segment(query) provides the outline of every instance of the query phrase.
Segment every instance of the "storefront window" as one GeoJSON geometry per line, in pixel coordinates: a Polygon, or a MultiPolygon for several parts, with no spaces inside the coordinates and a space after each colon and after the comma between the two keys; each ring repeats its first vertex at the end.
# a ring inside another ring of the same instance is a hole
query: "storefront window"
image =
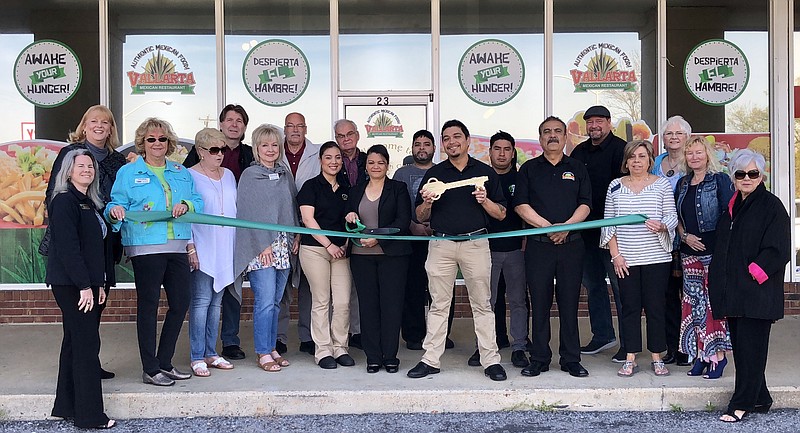
{"type": "Polygon", "coordinates": [[[441,3],[440,118],[442,123],[453,118],[463,121],[471,131],[471,155],[488,162],[489,137],[499,130],[504,130],[516,138],[519,164],[542,153],[538,141],[538,125],[544,118],[543,87],[544,80],[542,75],[544,10],[543,1],[532,1],[521,3],[512,8],[486,8],[485,3],[477,0],[454,0],[441,3]]]}
{"type": "Polygon", "coordinates": [[[322,142],[332,138],[331,125],[331,96],[329,2],[324,0],[272,1],[261,2],[258,7],[254,7],[252,2],[244,0],[225,0],[226,103],[240,104],[246,109],[250,117],[250,124],[245,142],[250,142],[249,134],[260,124],[268,123],[283,127],[285,116],[291,112],[300,112],[305,116],[308,127],[306,136],[313,142],[322,142]]]}
{"type": "MultiPolygon", "coordinates": [[[[800,242],[800,218],[796,218],[800,213],[800,2],[795,2],[794,7],[794,20],[795,24],[794,39],[794,75],[793,79],[794,85],[794,106],[791,111],[793,119],[792,123],[794,134],[794,141],[793,145],[795,162],[794,185],[795,221],[794,225],[795,229],[794,238],[795,242],[796,264],[800,264],[800,252],[798,246],[800,242]]],[[[800,265],[796,265],[795,270],[795,274],[800,274],[800,265]]]]}

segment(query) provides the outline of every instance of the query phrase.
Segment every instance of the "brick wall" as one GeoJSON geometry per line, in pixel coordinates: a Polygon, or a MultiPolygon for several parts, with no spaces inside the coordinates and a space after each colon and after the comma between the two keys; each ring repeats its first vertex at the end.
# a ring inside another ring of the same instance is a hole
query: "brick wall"
{"type": "MultiPolygon", "coordinates": [[[[53,298],[52,293],[48,290],[0,290],[0,323],[48,323],[61,322],[61,313],[53,298]]],[[[111,294],[106,309],[103,314],[103,322],[134,322],[136,318],[136,295],[134,289],[114,289],[111,294]]],[[[800,283],[785,283],[785,315],[800,315],[800,283]]],[[[471,317],[471,312],[465,286],[456,286],[456,317],[471,317]]],[[[244,301],[242,311],[242,320],[252,320],[252,291],[244,289],[244,301]]],[[[585,291],[582,291],[579,303],[579,316],[584,317],[588,316],[585,291]]],[[[159,320],[163,320],[163,316],[166,310],[166,299],[162,293],[161,306],[159,313],[159,320]]],[[[296,303],[291,305],[291,316],[294,320],[297,316],[296,303]]],[[[558,314],[554,304],[552,311],[554,318],[558,314]]]]}

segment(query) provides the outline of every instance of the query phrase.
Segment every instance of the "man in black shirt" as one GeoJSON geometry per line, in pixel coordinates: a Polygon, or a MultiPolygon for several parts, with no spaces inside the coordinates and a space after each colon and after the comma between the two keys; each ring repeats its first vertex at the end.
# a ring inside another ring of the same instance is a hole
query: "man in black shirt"
{"type": "MultiPolygon", "coordinates": [[[[586,110],[584,117],[589,138],[574,149],[570,156],[584,163],[591,181],[592,193],[592,207],[587,221],[603,219],[608,186],[612,180],[622,176],[621,171],[625,141],[611,133],[610,111],[604,106],[593,106],[586,110]]],[[[594,354],[617,345],[612,321],[606,276],[611,284],[618,318],[621,312],[618,282],[611,263],[609,250],[599,247],[600,229],[584,230],[582,235],[586,246],[582,283],[587,288],[589,316],[593,337],[587,345],[581,347],[581,354],[594,354]]],[[[620,344],[620,349],[611,359],[615,362],[625,362],[626,352],[620,344]]],[[[622,332],[620,328],[620,341],[622,341],[622,332]]]]}
{"type": "MultiPolygon", "coordinates": [[[[491,380],[500,381],[506,379],[506,374],[500,362],[494,326],[494,316],[490,303],[490,254],[488,239],[462,241],[442,240],[431,240],[426,268],[429,278],[429,288],[432,301],[428,316],[428,327],[423,346],[425,353],[421,361],[407,373],[410,378],[419,378],[440,372],[440,358],[444,351],[448,316],[457,272],[460,266],[468,290],[481,363],[485,368],[484,372],[491,380]]],[[[469,156],[469,133],[465,125],[457,120],[450,120],[443,125],[441,142],[448,157],[445,161],[429,169],[422,180],[416,203],[417,220],[421,222],[429,221],[435,236],[462,235],[474,235],[486,233],[491,218],[502,220],[506,215],[505,199],[502,192],[498,176],[491,167],[469,156]],[[465,180],[485,176],[489,179],[483,187],[464,186],[447,190],[435,199],[436,194],[422,188],[432,177],[444,183],[465,180]]]]}
{"type": "MultiPolygon", "coordinates": [[[[550,346],[550,311],[553,300],[555,278],[557,285],[555,289],[556,300],[559,312],[560,334],[559,352],[561,369],[576,377],[588,377],[588,372],[580,365],[580,343],[578,327],[578,302],[582,277],[573,270],[581,267],[585,249],[580,232],[561,231],[542,235],[528,235],[525,254],[526,274],[532,304],[533,330],[531,363],[521,371],[524,376],[536,376],[549,369],[552,353],[550,346]]],[[[589,214],[592,199],[588,173],[581,162],[567,156],[563,153],[566,142],[566,126],[560,118],[550,116],[539,126],[540,142],[544,153],[521,166],[518,178],[514,208],[526,223],[534,227],[549,227],[555,225],[583,222],[589,214]]]]}

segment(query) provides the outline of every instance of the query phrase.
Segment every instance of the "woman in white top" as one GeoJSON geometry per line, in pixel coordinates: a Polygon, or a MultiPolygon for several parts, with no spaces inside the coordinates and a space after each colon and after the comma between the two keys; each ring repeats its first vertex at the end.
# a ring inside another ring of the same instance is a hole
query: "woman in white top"
{"type": "MultiPolygon", "coordinates": [[[[192,239],[187,248],[191,271],[190,278],[191,298],[189,322],[191,366],[195,376],[206,377],[210,375],[208,366],[220,369],[232,369],[233,365],[215,351],[219,325],[221,301],[224,291],[232,287],[235,278],[233,268],[233,255],[235,228],[212,225],[192,224],[192,239]]],[[[235,177],[232,172],[220,165],[227,150],[224,135],[218,129],[204,128],[195,135],[195,147],[200,161],[189,170],[193,178],[196,190],[207,204],[203,210],[208,214],[235,217],[237,193],[235,177]]]]}
{"type": "Polygon", "coordinates": [[[652,354],[652,369],[657,376],[670,375],[659,354],[666,350],[664,298],[670,270],[672,243],[678,223],[672,188],[668,180],[650,173],[654,161],[652,145],[648,140],[635,140],[625,146],[622,172],[628,175],[610,182],[606,201],[605,218],[644,213],[649,218],[644,224],[604,227],[602,231],[600,245],[610,249],[615,272],[619,280],[622,309],[623,346],[627,349],[626,361],[618,372],[619,376],[630,377],[639,369],[634,357],[642,350],[641,313],[643,306],[647,317],[647,335],[648,349],[652,354]]]}

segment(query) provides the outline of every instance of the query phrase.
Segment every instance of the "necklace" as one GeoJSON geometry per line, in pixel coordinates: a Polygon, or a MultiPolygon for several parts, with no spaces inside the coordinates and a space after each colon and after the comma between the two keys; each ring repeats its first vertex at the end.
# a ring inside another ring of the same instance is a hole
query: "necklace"
{"type": "Polygon", "coordinates": [[[675,168],[677,167],[678,163],[677,161],[675,164],[670,164],[669,159],[670,161],[669,154],[665,159],[670,167],[666,174],[667,177],[672,177],[675,173],[675,168]]]}
{"type": "MultiPolygon", "coordinates": [[[[211,184],[219,200],[220,214],[222,216],[224,216],[224,185],[222,185],[222,177],[221,175],[219,181],[220,183],[220,188],[218,189],[215,183],[215,181],[208,173],[203,165],[204,164],[198,164],[206,177],[211,184]]],[[[218,169],[216,174],[220,174],[218,169]]]]}

